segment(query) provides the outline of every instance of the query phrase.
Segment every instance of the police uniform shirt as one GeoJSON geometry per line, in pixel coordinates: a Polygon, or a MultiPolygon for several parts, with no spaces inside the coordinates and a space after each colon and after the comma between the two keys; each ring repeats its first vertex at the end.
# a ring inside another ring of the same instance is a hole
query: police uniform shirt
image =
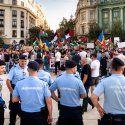
{"type": "Polygon", "coordinates": [[[0,97],[2,97],[2,91],[3,81],[0,77],[0,97]]]}
{"type": "Polygon", "coordinates": [[[52,92],[56,90],[56,89],[59,90],[61,98],[60,99],[60,104],[64,105],[65,106],[75,107],[80,106],[80,96],[81,94],[85,94],[86,92],[81,80],[77,78],[72,74],[68,74],[64,73],[64,74],[58,77],[50,87],[50,89],[52,92]]]}
{"type": "Polygon", "coordinates": [[[38,77],[39,79],[44,81],[48,83],[49,87],[52,83],[52,81],[50,73],[46,72],[43,70],[39,70],[38,73],[38,77]]]}
{"type": "Polygon", "coordinates": [[[119,74],[112,74],[111,76],[102,80],[101,81],[98,85],[96,89],[95,89],[93,93],[97,96],[99,96],[104,93],[104,109],[106,113],[117,114],[125,114],[125,77],[123,75],[119,74]]]}
{"type": "Polygon", "coordinates": [[[10,71],[8,75],[8,76],[7,80],[8,78],[11,82],[12,80],[12,84],[16,85],[17,82],[21,80],[26,78],[28,75],[27,66],[24,68],[22,68],[18,65],[20,64],[18,64],[14,66],[10,71]]]}
{"type": "MultiPolygon", "coordinates": [[[[81,79],[80,76],[79,72],[77,70],[76,73],[73,75],[76,77],[80,79],[81,79]]],[[[65,71],[64,70],[61,74],[61,75],[67,72],[65,71]]]]}
{"type": "Polygon", "coordinates": [[[17,83],[15,88],[13,92],[13,96],[19,96],[21,101],[21,107],[22,111],[29,112],[40,112],[40,109],[43,107],[45,107],[45,100],[44,102],[45,97],[47,97],[51,96],[51,94],[48,88],[47,83],[46,84],[43,80],[42,82],[38,77],[34,77],[30,76],[25,79],[18,82],[17,83]]]}

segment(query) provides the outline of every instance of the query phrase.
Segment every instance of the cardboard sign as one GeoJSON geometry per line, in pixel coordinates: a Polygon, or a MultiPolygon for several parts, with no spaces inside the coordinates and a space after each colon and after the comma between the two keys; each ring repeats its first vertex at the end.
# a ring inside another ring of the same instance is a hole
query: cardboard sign
{"type": "Polygon", "coordinates": [[[120,38],[118,37],[114,37],[114,45],[118,44],[120,42],[120,38]]]}
{"type": "MultiPolygon", "coordinates": [[[[51,60],[50,58],[50,69],[55,69],[55,61],[54,56],[51,60]]],[[[60,66],[64,63],[64,59],[62,58],[61,57],[60,66]]]]}
{"type": "Polygon", "coordinates": [[[119,42],[121,43],[117,43],[119,49],[120,48],[124,48],[125,46],[125,42],[119,42]]]}
{"type": "Polygon", "coordinates": [[[87,48],[94,48],[94,43],[87,43],[87,48]]]}

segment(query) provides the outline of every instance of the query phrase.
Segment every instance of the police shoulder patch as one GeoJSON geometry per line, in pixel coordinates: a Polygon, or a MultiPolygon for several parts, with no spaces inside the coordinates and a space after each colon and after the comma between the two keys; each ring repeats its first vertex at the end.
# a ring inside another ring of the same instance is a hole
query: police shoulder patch
{"type": "Polygon", "coordinates": [[[56,77],[57,78],[59,77],[63,75],[61,74],[56,77]]]}
{"type": "Polygon", "coordinates": [[[78,79],[79,79],[79,77],[75,75],[73,76],[78,79]]]}

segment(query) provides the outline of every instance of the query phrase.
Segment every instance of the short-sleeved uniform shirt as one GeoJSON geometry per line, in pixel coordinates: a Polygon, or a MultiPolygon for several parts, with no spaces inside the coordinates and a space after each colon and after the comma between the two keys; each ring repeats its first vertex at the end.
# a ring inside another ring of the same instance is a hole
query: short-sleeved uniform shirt
{"type": "MultiPolygon", "coordinates": [[[[73,75],[76,77],[80,79],[81,79],[80,76],[79,72],[77,70],[76,73],[73,75]]],[[[67,72],[65,71],[64,70],[61,74],[61,75],[67,72]]]]}
{"type": "Polygon", "coordinates": [[[22,111],[29,112],[40,112],[40,109],[44,107],[45,107],[45,103],[44,99],[51,96],[51,94],[48,88],[47,83],[41,80],[37,77],[32,77],[30,76],[25,79],[18,82],[17,83],[15,88],[13,92],[13,96],[19,96],[21,101],[21,107],[22,111]]]}
{"type": "Polygon", "coordinates": [[[0,77],[0,97],[2,97],[2,91],[3,81],[0,77]]]}
{"type": "Polygon", "coordinates": [[[84,67],[82,68],[81,75],[81,80],[83,80],[85,74],[86,75],[88,76],[86,82],[84,84],[85,86],[89,86],[91,81],[91,69],[89,64],[88,64],[84,65],[84,67]]]}
{"type": "Polygon", "coordinates": [[[22,68],[18,65],[20,64],[18,64],[14,66],[10,71],[7,78],[8,80],[12,81],[12,84],[16,85],[17,82],[21,80],[26,78],[28,75],[27,66],[24,68],[22,68]]]}
{"type": "Polygon", "coordinates": [[[39,79],[44,81],[48,83],[49,87],[52,83],[52,81],[50,73],[47,72],[43,70],[39,70],[38,73],[38,77],[39,79]]]}
{"type": "Polygon", "coordinates": [[[80,96],[81,94],[85,94],[86,92],[81,80],[75,77],[74,74],[69,74],[65,73],[63,74],[57,78],[56,79],[54,82],[50,87],[50,89],[52,92],[56,90],[59,90],[60,94],[60,104],[66,106],[75,107],[80,106],[80,96]]]}
{"type": "Polygon", "coordinates": [[[93,93],[97,96],[99,96],[104,93],[104,109],[106,113],[117,114],[125,114],[125,77],[123,75],[119,74],[112,74],[111,76],[102,80],[101,81],[96,88],[93,93]]]}

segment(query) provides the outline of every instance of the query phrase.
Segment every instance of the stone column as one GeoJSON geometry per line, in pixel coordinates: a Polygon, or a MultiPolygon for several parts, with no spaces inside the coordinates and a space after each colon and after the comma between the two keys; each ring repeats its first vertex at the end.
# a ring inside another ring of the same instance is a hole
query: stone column
{"type": "Polygon", "coordinates": [[[99,8],[98,12],[99,10],[98,14],[99,12],[99,16],[98,19],[99,17],[98,22],[100,27],[102,27],[102,9],[99,8]]]}
{"type": "Polygon", "coordinates": [[[112,21],[113,23],[112,18],[113,20],[112,15],[112,8],[108,9],[110,10],[110,15],[109,13],[110,17],[109,15],[110,19],[110,31],[112,28],[112,21]]]}
{"type": "Polygon", "coordinates": [[[123,7],[120,8],[121,12],[120,15],[121,17],[120,18],[122,25],[122,30],[123,28],[123,22],[124,24],[123,18],[124,20],[123,15],[123,7]]]}

